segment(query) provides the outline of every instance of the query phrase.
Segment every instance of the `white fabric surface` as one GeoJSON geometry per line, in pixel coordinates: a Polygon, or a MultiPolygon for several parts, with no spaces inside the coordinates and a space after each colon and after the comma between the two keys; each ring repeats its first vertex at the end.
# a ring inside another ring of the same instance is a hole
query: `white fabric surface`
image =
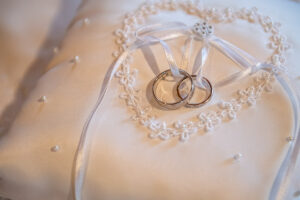
{"type": "MultiPolygon", "coordinates": [[[[262,96],[255,108],[243,109],[236,120],[223,124],[210,134],[197,134],[186,143],[180,143],[175,140],[164,142],[150,140],[145,130],[130,120],[131,114],[123,101],[118,98],[121,89],[115,78],[91,127],[91,145],[88,169],[84,187],[83,199],[257,199],[266,199],[272,183],[286,150],[288,143],[284,140],[290,133],[292,124],[291,107],[281,87],[277,83],[273,93],[262,96]],[[244,156],[238,164],[230,161],[231,156],[240,151],[244,156]]],[[[61,46],[61,50],[48,66],[48,72],[43,75],[25,101],[9,132],[2,136],[0,142],[0,194],[13,200],[66,199],[70,198],[70,186],[72,161],[82,126],[94,102],[105,72],[113,60],[111,54],[115,48],[112,32],[118,27],[125,12],[135,9],[140,1],[103,1],[89,0],[81,7],[61,46]],[[36,99],[45,94],[48,100],[46,104],[40,104],[36,99]],[[89,17],[92,23],[86,27],[81,26],[84,17],[89,17]],[[80,62],[76,65],[69,62],[76,55],[80,55],[80,62]],[[59,145],[61,149],[56,153],[49,151],[53,145],[59,145]]],[[[298,21],[300,5],[292,1],[276,1],[254,2],[229,0],[226,4],[222,1],[207,2],[207,6],[233,7],[238,8],[245,6],[257,6],[261,12],[271,16],[283,23],[283,30],[293,47],[292,54],[288,56],[288,67],[292,77],[297,79],[300,73],[297,68],[300,45],[298,21]]],[[[258,27],[238,22],[239,27],[232,25],[216,25],[216,34],[262,59],[271,53],[266,47],[267,36],[258,27]]],[[[213,80],[220,78],[228,69],[233,70],[232,64],[216,51],[212,51],[214,59],[209,62],[209,67],[205,73],[213,80]]],[[[138,81],[142,91],[154,76],[147,66],[141,53],[137,52],[133,66],[139,69],[138,81]]],[[[241,82],[218,90],[213,102],[221,98],[229,99],[236,89],[246,85],[252,79],[246,79],[241,82]]],[[[182,113],[188,111],[185,117],[194,115],[195,111],[182,109],[178,111],[162,111],[155,108],[158,117],[172,121],[181,117],[182,113]]],[[[162,20],[196,20],[181,13],[168,15],[165,13],[151,18],[151,22],[162,20]]],[[[297,175],[287,199],[292,199],[300,184],[297,175]]],[[[158,50],[156,54],[159,61],[164,62],[158,50]]]]}
{"type": "Polygon", "coordinates": [[[0,134],[7,132],[21,108],[24,100],[30,91],[35,87],[37,79],[45,72],[45,69],[54,54],[53,49],[59,45],[72,19],[76,13],[76,10],[81,0],[58,0],[40,1],[36,0],[22,1],[10,0],[10,1],[0,1],[0,42],[1,46],[0,55],[0,111],[1,114],[0,121],[0,134]]]}

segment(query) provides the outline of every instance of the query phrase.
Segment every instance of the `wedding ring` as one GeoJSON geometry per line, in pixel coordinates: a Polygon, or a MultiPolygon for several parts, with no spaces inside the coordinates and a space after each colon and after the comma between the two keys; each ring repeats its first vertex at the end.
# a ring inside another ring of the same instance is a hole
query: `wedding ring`
{"type": "Polygon", "coordinates": [[[179,82],[181,82],[188,79],[190,83],[190,87],[186,96],[184,97],[179,97],[179,100],[175,102],[169,103],[158,97],[156,92],[158,87],[159,83],[163,80],[168,76],[173,76],[171,70],[169,69],[159,74],[155,79],[152,86],[152,93],[154,98],[159,104],[160,105],[165,108],[175,110],[173,109],[177,109],[187,104],[187,103],[192,96],[194,91],[194,87],[193,80],[191,75],[185,71],[181,69],[179,69],[180,74],[184,76],[183,77],[179,82]]]}
{"type": "MultiPolygon", "coordinates": [[[[212,86],[208,79],[207,79],[204,77],[202,77],[202,81],[205,88],[203,88],[206,92],[206,96],[201,102],[197,103],[193,103],[187,102],[185,106],[191,108],[197,108],[202,106],[208,102],[209,102],[212,96],[213,92],[212,86]]],[[[185,91],[181,88],[185,87],[183,85],[186,79],[187,78],[183,78],[179,83],[177,87],[177,92],[178,96],[182,99],[187,95],[185,92],[185,94],[181,91],[185,91]]],[[[192,80],[195,81],[197,76],[196,75],[192,75],[192,80]]],[[[190,101],[190,98],[189,99],[190,101]]]]}

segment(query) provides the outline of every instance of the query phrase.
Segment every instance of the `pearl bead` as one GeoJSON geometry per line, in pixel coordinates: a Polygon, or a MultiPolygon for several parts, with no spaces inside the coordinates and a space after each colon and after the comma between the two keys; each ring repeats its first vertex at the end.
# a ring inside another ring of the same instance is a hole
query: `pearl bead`
{"type": "Polygon", "coordinates": [[[43,102],[47,102],[47,100],[46,96],[41,96],[38,100],[38,102],[45,103],[43,102]]]}
{"type": "Polygon", "coordinates": [[[59,48],[58,47],[54,47],[53,49],[53,53],[57,54],[59,52],[59,48]]]}
{"type": "Polygon", "coordinates": [[[79,56],[75,56],[72,60],[73,63],[78,64],[80,61],[80,57],[79,56]]]}
{"type": "Polygon", "coordinates": [[[86,25],[86,26],[90,24],[90,22],[89,18],[85,18],[83,21],[84,25],[86,25]]]}
{"type": "Polygon", "coordinates": [[[57,145],[54,146],[50,148],[52,149],[50,149],[52,153],[53,152],[58,152],[60,149],[61,148],[57,145]]]}
{"type": "Polygon", "coordinates": [[[233,158],[235,161],[239,161],[242,156],[244,156],[240,153],[238,153],[234,155],[233,158]]]}

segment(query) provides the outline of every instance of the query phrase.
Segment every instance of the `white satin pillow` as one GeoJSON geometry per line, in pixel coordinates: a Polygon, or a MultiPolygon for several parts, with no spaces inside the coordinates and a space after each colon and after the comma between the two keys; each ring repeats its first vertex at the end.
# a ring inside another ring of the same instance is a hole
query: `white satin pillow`
{"type": "MultiPolygon", "coordinates": [[[[131,113],[119,96],[121,90],[118,81],[114,79],[103,102],[90,128],[90,154],[87,174],[84,185],[83,199],[235,199],[266,199],[287,148],[286,138],[290,133],[292,122],[292,111],[288,100],[281,87],[276,83],[274,93],[263,96],[255,108],[244,109],[235,121],[223,124],[211,134],[198,135],[191,138],[189,142],[181,144],[174,140],[166,143],[151,140],[147,137],[148,132],[130,119],[131,113]],[[227,161],[234,153],[242,151],[244,156],[240,163],[233,163],[227,161]]],[[[68,199],[71,195],[70,187],[73,158],[83,125],[96,99],[104,74],[113,61],[111,54],[116,48],[113,32],[118,27],[125,12],[135,9],[141,1],[101,1],[91,0],[84,3],[79,10],[61,46],[60,52],[51,62],[45,75],[41,77],[36,87],[30,94],[9,133],[2,137],[0,144],[0,178],[0,192],[12,199],[68,199]],[[44,95],[48,98],[46,103],[41,103],[36,100],[44,95]],[[79,55],[80,62],[76,64],[70,61],[79,55]],[[56,153],[50,150],[55,145],[60,147],[56,153]],[[90,24],[84,25],[84,18],[89,18],[90,24]]],[[[270,52],[266,47],[267,36],[261,31],[253,33],[254,27],[247,29],[247,25],[238,23],[233,25],[217,26],[218,35],[251,52],[255,56],[264,59],[270,52]]],[[[148,69],[141,53],[137,51],[133,65],[140,70],[138,79],[143,92],[147,80],[154,78],[148,69]]],[[[223,89],[218,95],[228,99],[236,89],[247,85],[250,79],[223,89]]],[[[172,116],[165,111],[157,111],[159,117],[170,118],[170,121],[181,118],[182,110],[174,112],[172,116]]],[[[169,14],[163,13],[151,18],[149,22],[157,22],[161,20],[174,20],[169,14]]],[[[218,53],[214,52],[216,66],[231,64],[218,53]]],[[[281,6],[294,7],[290,2],[271,6],[276,10],[266,14],[275,15],[281,6]]],[[[176,20],[194,20],[182,13],[173,14],[176,20]]],[[[215,73],[213,66],[206,72],[212,77],[215,73]]],[[[225,4],[211,1],[209,4],[216,6],[225,4]]],[[[235,6],[236,1],[228,1],[228,6],[235,6]]],[[[267,4],[256,2],[263,8],[267,4]]],[[[158,60],[163,61],[163,57],[158,55],[158,60]]],[[[297,40],[293,35],[289,35],[293,40],[297,40]]]]}

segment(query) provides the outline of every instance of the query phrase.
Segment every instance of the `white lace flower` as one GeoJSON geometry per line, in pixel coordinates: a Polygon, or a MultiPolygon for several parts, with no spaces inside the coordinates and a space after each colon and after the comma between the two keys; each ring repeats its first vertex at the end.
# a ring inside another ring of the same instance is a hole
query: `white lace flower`
{"type": "Polygon", "coordinates": [[[174,126],[175,129],[176,130],[172,132],[172,136],[176,136],[179,135],[181,141],[187,141],[190,137],[190,135],[197,132],[198,130],[199,129],[195,126],[194,126],[193,122],[186,122],[184,123],[180,121],[176,121],[178,122],[175,122],[173,126],[174,126]]]}
{"type": "Polygon", "coordinates": [[[272,90],[272,84],[275,80],[274,75],[270,73],[265,72],[255,78],[255,82],[256,86],[260,86],[267,92],[271,92],[272,90]]]}
{"type": "Polygon", "coordinates": [[[243,90],[239,90],[238,92],[239,98],[238,102],[242,104],[249,104],[247,105],[252,106],[256,104],[256,99],[258,95],[257,95],[255,87],[252,86],[243,90]]]}
{"type": "Polygon", "coordinates": [[[150,107],[144,107],[136,106],[138,107],[134,107],[135,114],[130,118],[135,121],[139,121],[141,125],[147,126],[151,121],[152,120],[154,120],[154,116],[153,118],[150,114],[150,109],[151,111],[150,107]]]}
{"type": "Polygon", "coordinates": [[[202,113],[198,115],[199,123],[198,121],[198,126],[199,128],[203,128],[206,132],[212,131],[222,120],[220,116],[218,116],[216,112],[210,112],[206,113],[202,113]]]}
{"type": "Polygon", "coordinates": [[[226,17],[228,22],[233,22],[235,19],[235,17],[232,9],[231,8],[227,8],[224,10],[224,13],[225,19],[226,17]]]}
{"type": "Polygon", "coordinates": [[[235,100],[234,99],[229,102],[225,102],[223,101],[219,103],[219,107],[222,111],[220,112],[220,116],[224,118],[226,117],[231,120],[236,118],[237,114],[237,112],[241,109],[241,105],[235,100]]]}
{"type": "MultiPolygon", "coordinates": [[[[120,98],[124,99],[126,102],[128,106],[135,107],[139,104],[140,98],[136,91],[132,92],[134,91],[130,92],[124,92],[120,94],[120,98]]],[[[127,88],[127,90],[134,90],[131,88],[127,88]]]]}
{"type": "Polygon", "coordinates": [[[243,19],[247,20],[252,23],[256,22],[258,14],[257,16],[257,8],[255,7],[250,9],[243,8],[240,13],[240,17],[243,19]]]}
{"type": "Polygon", "coordinates": [[[271,58],[272,64],[274,64],[276,66],[281,66],[284,62],[285,64],[285,59],[282,55],[278,54],[274,54],[274,56],[273,54],[271,58]]]}
{"type": "Polygon", "coordinates": [[[165,140],[169,139],[172,129],[168,128],[166,122],[161,122],[154,120],[156,121],[152,121],[148,126],[152,131],[149,136],[149,137],[153,139],[155,138],[159,138],[163,140],[165,140]]]}
{"type": "Polygon", "coordinates": [[[213,33],[214,30],[213,27],[206,22],[204,21],[205,22],[199,21],[201,22],[197,22],[193,27],[193,30],[196,35],[197,35],[202,39],[204,39],[210,37],[213,33]]]}
{"type": "Polygon", "coordinates": [[[128,64],[123,64],[121,69],[120,70],[116,72],[116,78],[117,76],[120,80],[120,83],[125,86],[133,87],[134,83],[135,85],[135,81],[136,79],[135,78],[137,74],[137,70],[133,70],[131,73],[130,68],[128,64]]]}
{"type": "Polygon", "coordinates": [[[277,52],[280,53],[284,51],[285,51],[290,48],[290,46],[286,41],[286,37],[282,35],[278,34],[276,34],[271,37],[271,43],[270,41],[269,45],[272,49],[276,49],[277,52]]]}
{"type": "Polygon", "coordinates": [[[259,20],[261,24],[264,29],[265,32],[268,32],[272,30],[273,26],[273,22],[271,18],[272,17],[266,16],[261,16],[260,15],[259,20]]]}

